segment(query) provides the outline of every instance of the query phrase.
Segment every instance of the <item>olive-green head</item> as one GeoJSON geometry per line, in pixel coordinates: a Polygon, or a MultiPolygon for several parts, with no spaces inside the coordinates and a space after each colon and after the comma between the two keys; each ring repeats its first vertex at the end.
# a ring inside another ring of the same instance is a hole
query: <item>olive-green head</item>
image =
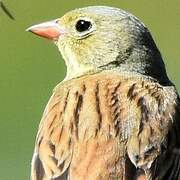
{"type": "Polygon", "coordinates": [[[103,6],[93,6],[73,10],[67,13],[62,17],[55,20],[30,27],[28,30],[39,35],[53,40],[58,47],[67,65],[67,79],[69,79],[91,73],[95,73],[104,70],[111,70],[115,69],[121,72],[129,72],[138,73],[154,77],[155,78],[160,81],[166,81],[167,78],[163,61],[159,52],[148,30],[141,21],[131,14],[120,9],[103,6]]]}

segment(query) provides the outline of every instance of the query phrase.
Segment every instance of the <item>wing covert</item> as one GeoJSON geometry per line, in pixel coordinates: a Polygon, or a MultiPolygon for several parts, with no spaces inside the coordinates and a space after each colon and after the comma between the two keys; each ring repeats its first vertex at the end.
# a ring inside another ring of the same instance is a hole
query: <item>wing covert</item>
{"type": "Polygon", "coordinates": [[[72,155],[72,143],[71,138],[72,134],[70,126],[72,126],[71,121],[70,123],[70,118],[65,117],[66,111],[69,111],[74,108],[75,104],[68,105],[72,107],[67,107],[67,101],[69,97],[69,89],[64,91],[54,91],[54,92],[47,105],[45,110],[40,124],[38,133],[36,141],[35,149],[32,162],[32,180],[39,180],[49,178],[55,178],[61,176],[68,168],[72,155]]]}

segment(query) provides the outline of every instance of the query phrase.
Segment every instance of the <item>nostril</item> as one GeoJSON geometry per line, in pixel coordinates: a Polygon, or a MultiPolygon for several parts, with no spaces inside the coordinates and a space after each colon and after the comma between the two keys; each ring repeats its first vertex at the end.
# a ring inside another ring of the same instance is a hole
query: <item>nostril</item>
{"type": "Polygon", "coordinates": [[[58,24],[59,23],[59,19],[56,19],[55,22],[56,23],[58,24]]]}

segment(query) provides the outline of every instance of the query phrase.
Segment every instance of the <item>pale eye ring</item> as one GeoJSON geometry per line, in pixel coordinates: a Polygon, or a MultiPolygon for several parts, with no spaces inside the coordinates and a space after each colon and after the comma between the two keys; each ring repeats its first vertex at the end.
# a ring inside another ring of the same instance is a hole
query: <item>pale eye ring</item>
{"type": "Polygon", "coordinates": [[[89,30],[90,28],[91,30],[92,25],[90,21],[84,20],[78,20],[75,26],[77,31],[80,32],[84,32],[89,30]]]}

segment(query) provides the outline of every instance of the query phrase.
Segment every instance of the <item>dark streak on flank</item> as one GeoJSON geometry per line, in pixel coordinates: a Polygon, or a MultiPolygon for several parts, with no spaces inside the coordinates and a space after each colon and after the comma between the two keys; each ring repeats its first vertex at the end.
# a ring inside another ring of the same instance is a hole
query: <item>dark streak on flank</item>
{"type": "Polygon", "coordinates": [[[76,92],[76,94],[77,98],[78,98],[76,107],[74,111],[74,119],[76,130],[76,136],[78,140],[78,129],[79,121],[79,117],[83,102],[83,97],[81,94],[80,96],[78,92],[76,92]]]}
{"type": "Polygon", "coordinates": [[[49,130],[51,128],[54,122],[57,117],[57,114],[55,114],[48,128],[49,130]]]}
{"type": "Polygon", "coordinates": [[[121,84],[121,82],[119,82],[117,86],[115,88],[113,92],[114,93],[116,93],[119,88],[121,84]]]}
{"type": "Polygon", "coordinates": [[[135,89],[136,83],[134,83],[130,88],[127,94],[127,97],[131,100],[137,95],[134,91],[135,89]]]}
{"type": "Polygon", "coordinates": [[[56,113],[51,123],[50,124],[49,128],[47,129],[51,129],[50,133],[50,137],[52,135],[54,131],[54,126],[51,130],[52,125],[54,125],[54,122],[57,117],[57,115],[56,113]]]}
{"type": "Polygon", "coordinates": [[[102,121],[102,114],[100,108],[100,102],[99,89],[99,85],[97,82],[95,94],[96,102],[96,107],[97,113],[99,117],[99,122],[98,127],[99,131],[101,129],[102,121]]]}
{"type": "Polygon", "coordinates": [[[86,86],[87,85],[83,84],[83,93],[87,92],[86,91],[86,86]]]}
{"type": "Polygon", "coordinates": [[[116,135],[114,136],[117,136],[119,134],[120,130],[120,111],[121,107],[120,109],[120,104],[117,92],[121,84],[121,83],[120,81],[116,87],[115,87],[113,92],[112,93],[112,100],[114,100],[114,102],[112,106],[116,107],[115,108],[113,112],[114,118],[113,120],[115,129],[116,131],[116,135]]]}
{"type": "Polygon", "coordinates": [[[64,127],[63,125],[59,133],[58,140],[58,145],[60,142],[61,138],[64,128],[64,127]]]}
{"type": "Polygon", "coordinates": [[[68,90],[65,100],[64,105],[64,106],[63,110],[64,114],[67,106],[68,101],[69,93],[70,90],[68,90]]]}
{"type": "Polygon", "coordinates": [[[137,103],[137,106],[139,106],[141,110],[141,118],[139,130],[139,133],[141,133],[143,129],[144,123],[148,121],[148,117],[149,111],[147,107],[146,102],[144,97],[140,97],[137,103]]]}
{"type": "Polygon", "coordinates": [[[56,149],[55,145],[51,142],[49,142],[49,149],[50,147],[52,154],[53,152],[53,156],[55,153],[55,149],[56,149]]]}
{"type": "MultiPolygon", "coordinates": [[[[58,167],[60,170],[61,172],[64,168],[65,162],[65,159],[58,167]]],[[[54,178],[53,177],[53,179],[54,179],[54,178]]]]}

